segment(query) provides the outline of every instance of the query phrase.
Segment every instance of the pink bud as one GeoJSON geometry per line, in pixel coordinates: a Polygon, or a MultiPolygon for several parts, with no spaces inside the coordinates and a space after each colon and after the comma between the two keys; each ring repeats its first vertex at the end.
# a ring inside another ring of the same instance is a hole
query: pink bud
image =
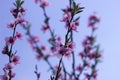
{"type": "Polygon", "coordinates": [[[20,58],[19,56],[15,55],[12,57],[12,61],[15,65],[19,64],[20,58]]]}
{"type": "Polygon", "coordinates": [[[9,63],[5,65],[5,69],[10,70],[13,68],[13,64],[11,63],[9,63]]]}

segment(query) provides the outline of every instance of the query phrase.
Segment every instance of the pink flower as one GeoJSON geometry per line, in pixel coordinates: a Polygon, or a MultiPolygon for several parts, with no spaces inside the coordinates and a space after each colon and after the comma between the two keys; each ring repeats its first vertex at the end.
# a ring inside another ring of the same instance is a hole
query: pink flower
{"type": "Polygon", "coordinates": [[[32,45],[36,42],[39,42],[40,40],[38,36],[32,36],[29,40],[28,38],[28,42],[32,45]]]}
{"type": "Polygon", "coordinates": [[[13,30],[15,22],[13,21],[11,21],[7,26],[9,27],[7,28],[12,28],[13,30]]]}
{"type": "Polygon", "coordinates": [[[71,50],[69,51],[73,51],[75,47],[75,43],[73,42],[69,42],[67,45],[67,47],[71,50]]]}
{"type": "Polygon", "coordinates": [[[82,43],[83,48],[84,47],[88,44],[87,39],[85,39],[82,43]]]}
{"type": "Polygon", "coordinates": [[[70,53],[65,53],[65,56],[68,60],[71,56],[70,53]]]}
{"type": "Polygon", "coordinates": [[[2,52],[2,54],[8,54],[9,52],[9,48],[7,44],[3,49],[2,52]]]}
{"type": "Polygon", "coordinates": [[[11,63],[9,63],[5,65],[5,69],[10,70],[13,68],[13,64],[11,63]]]}
{"type": "Polygon", "coordinates": [[[36,42],[39,42],[40,40],[39,36],[32,36],[32,40],[36,42]]]}
{"type": "Polygon", "coordinates": [[[2,54],[7,54],[7,52],[4,48],[2,51],[2,54]]]}
{"type": "Polygon", "coordinates": [[[35,43],[38,43],[40,40],[38,36],[31,36],[28,40],[29,43],[33,50],[35,50],[35,43]]]}
{"type": "Polygon", "coordinates": [[[72,30],[77,31],[77,26],[73,23],[71,23],[70,26],[72,29],[72,30]]]}
{"type": "Polygon", "coordinates": [[[89,52],[88,57],[90,60],[95,58],[96,56],[95,52],[91,53],[90,54],[89,52]]]}
{"type": "Polygon", "coordinates": [[[79,20],[78,19],[75,23],[76,26],[79,26],[80,22],[79,24],[79,20]]]}
{"type": "Polygon", "coordinates": [[[16,33],[16,38],[21,39],[22,37],[21,33],[17,32],[16,33]]]}
{"type": "Polygon", "coordinates": [[[15,9],[13,7],[10,11],[13,15],[15,18],[16,18],[19,11],[17,10],[19,9],[15,9]]]}
{"type": "Polygon", "coordinates": [[[12,72],[9,74],[8,72],[9,77],[14,78],[16,74],[12,72]]]}
{"type": "Polygon", "coordinates": [[[91,76],[87,73],[84,74],[86,79],[87,79],[91,76]]]}
{"type": "Polygon", "coordinates": [[[0,75],[0,80],[9,80],[8,76],[9,78],[8,73],[7,74],[6,71],[4,75],[0,75]]]}
{"type": "Polygon", "coordinates": [[[80,72],[82,70],[82,66],[80,65],[79,64],[76,68],[76,70],[80,72]]]}
{"type": "Polygon", "coordinates": [[[97,72],[94,72],[93,77],[93,79],[97,80],[97,72]]]}
{"type": "Polygon", "coordinates": [[[55,47],[51,47],[51,52],[53,53],[57,51],[56,47],[54,46],[55,47]]]}
{"type": "Polygon", "coordinates": [[[92,26],[91,27],[95,25],[95,23],[98,23],[100,21],[96,15],[91,15],[89,18],[89,22],[88,26],[92,26]]]}
{"type": "Polygon", "coordinates": [[[35,0],[33,1],[37,4],[39,1],[41,5],[41,7],[47,7],[51,4],[47,1],[49,0],[35,0]]]}
{"type": "Polygon", "coordinates": [[[80,52],[79,55],[82,59],[85,57],[85,53],[84,52],[80,52]]]}
{"type": "Polygon", "coordinates": [[[20,17],[15,19],[17,20],[16,21],[19,25],[24,26],[28,23],[24,18],[20,17]]]}
{"type": "Polygon", "coordinates": [[[96,56],[98,57],[96,58],[101,58],[102,56],[101,52],[100,54],[99,52],[96,56]]]}
{"type": "Polygon", "coordinates": [[[6,44],[11,45],[9,44],[13,45],[16,39],[12,37],[8,37],[5,39],[6,43],[6,44]]]}
{"type": "Polygon", "coordinates": [[[89,44],[84,47],[89,51],[92,49],[92,45],[89,44]]]}
{"type": "Polygon", "coordinates": [[[34,1],[37,5],[38,1],[38,0],[34,0],[34,1]]]}
{"type": "Polygon", "coordinates": [[[85,66],[88,68],[90,68],[90,62],[85,62],[84,65],[85,66]]]}
{"type": "Polygon", "coordinates": [[[95,38],[91,36],[86,36],[86,37],[82,43],[83,47],[89,47],[90,48],[91,47],[92,49],[92,45],[95,40],[95,38]]]}
{"type": "Polygon", "coordinates": [[[66,13],[73,11],[72,10],[68,5],[65,10],[64,8],[63,11],[66,13]]]}
{"type": "Polygon", "coordinates": [[[49,0],[40,0],[41,6],[44,7],[48,7],[50,5],[48,1],[49,0]]]}
{"type": "Polygon", "coordinates": [[[19,56],[15,55],[12,57],[12,61],[15,65],[19,64],[20,58],[19,56]]]}
{"type": "Polygon", "coordinates": [[[63,46],[59,48],[61,49],[57,52],[62,55],[67,53],[68,49],[63,46]]]}
{"type": "Polygon", "coordinates": [[[37,60],[41,60],[43,56],[39,54],[37,54],[36,57],[37,60]]]}
{"type": "Polygon", "coordinates": [[[86,39],[93,42],[95,39],[94,37],[90,36],[86,36],[86,39]]]}
{"type": "Polygon", "coordinates": [[[46,50],[46,46],[42,45],[41,48],[41,50],[46,50]]]}
{"type": "Polygon", "coordinates": [[[65,54],[68,55],[71,51],[71,49],[66,46],[66,48],[63,44],[59,44],[57,45],[58,47],[58,54],[61,55],[65,54]]]}
{"type": "Polygon", "coordinates": [[[61,37],[59,35],[57,38],[58,43],[59,42],[61,42],[61,37]]]}
{"type": "Polygon", "coordinates": [[[71,13],[69,11],[67,14],[66,12],[63,16],[62,20],[60,21],[65,22],[69,22],[71,19],[71,13]]]}
{"type": "Polygon", "coordinates": [[[25,11],[26,11],[22,6],[20,9],[21,14],[24,15],[25,15],[25,11]]]}
{"type": "Polygon", "coordinates": [[[28,39],[28,42],[33,49],[34,49],[34,41],[32,39],[28,39]]]}
{"type": "Polygon", "coordinates": [[[18,10],[13,8],[9,11],[13,14],[15,14],[19,11],[18,10]]]}
{"type": "Polygon", "coordinates": [[[91,28],[93,31],[97,29],[95,26],[95,24],[100,22],[99,18],[95,15],[91,15],[88,20],[88,26],[91,27],[91,28]]]}
{"type": "Polygon", "coordinates": [[[51,28],[50,27],[49,25],[48,25],[43,25],[41,29],[44,33],[51,28]]]}

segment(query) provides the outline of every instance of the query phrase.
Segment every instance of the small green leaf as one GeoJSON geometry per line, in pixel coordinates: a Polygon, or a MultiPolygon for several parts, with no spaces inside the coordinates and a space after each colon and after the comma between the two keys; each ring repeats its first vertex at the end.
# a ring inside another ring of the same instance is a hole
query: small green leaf
{"type": "Polygon", "coordinates": [[[73,9],[77,8],[76,7],[76,3],[74,1],[73,3],[73,9]]]}
{"type": "Polygon", "coordinates": [[[50,76],[50,80],[54,80],[54,77],[52,76],[50,76]]]}
{"type": "Polygon", "coordinates": [[[81,13],[83,10],[78,10],[80,11],[76,11],[75,14],[81,13]]]}
{"type": "Polygon", "coordinates": [[[23,1],[21,1],[20,6],[25,2],[23,1]]]}
{"type": "Polygon", "coordinates": [[[75,22],[81,18],[79,17],[78,17],[72,22],[75,22]]]}
{"type": "Polygon", "coordinates": [[[79,7],[79,4],[76,4],[74,1],[73,3],[73,13],[74,15],[79,13],[83,11],[84,7],[79,7]]]}
{"type": "Polygon", "coordinates": [[[16,3],[13,3],[14,6],[17,7],[16,3]]]}

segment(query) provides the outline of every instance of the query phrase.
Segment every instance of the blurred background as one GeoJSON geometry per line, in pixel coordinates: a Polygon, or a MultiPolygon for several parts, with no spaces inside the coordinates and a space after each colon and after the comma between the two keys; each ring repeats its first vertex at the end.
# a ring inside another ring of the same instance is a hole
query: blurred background
{"type": "MultiPolygon", "coordinates": [[[[81,19],[80,20],[79,32],[78,33],[74,32],[74,39],[77,43],[76,51],[78,52],[82,50],[80,46],[82,41],[86,35],[90,33],[90,31],[87,26],[88,24],[88,18],[91,14],[95,13],[99,16],[100,20],[100,24],[97,25],[99,28],[95,34],[97,35],[97,43],[100,44],[101,50],[103,51],[102,56],[103,54],[102,61],[98,66],[98,80],[120,80],[120,73],[119,75],[120,69],[120,61],[119,63],[120,57],[120,42],[119,44],[120,38],[119,36],[120,32],[120,10],[119,12],[120,5],[120,1],[118,0],[75,0],[83,7],[85,7],[84,11],[80,14],[81,19]]],[[[22,40],[17,40],[14,46],[14,50],[17,50],[17,53],[21,58],[20,64],[15,67],[14,70],[17,74],[14,80],[35,80],[36,78],[34,73],[35,65],[37,64],[40,71],[42,72],[41,77],[42,80],[48,80],[50,76],[48,71],[48,67],[46,63],[43,60],[39,61],[35,59],[35,53],[31,48],[27,41],[27,37],[23,36],[22,40]]],[[[40,30],[44,19],[42,11],[39,6],[34,3],[34,0],[25,0],[24,8],[27,10],[25,18],[32,24],[31,30],[32,34],[41,36],[40,37],[40,39],[43,44],[48,45],[47,42],[49,35],[48,33],[43,35],[43,34],[40,30]]],[[[61,23],[60,20],[62,17],[62,13],[61,9],[65,8],[68,4],[68,0],[49,0],[51,6],[47,8],[47,12],[50,17],[50,24],[55,31],[56,34],[62,36],[64,35],[66,31],[64,28],[64,23],[61,23]],[[63,33],[60,32],[62,31],[63,33]]],[[[13,1],[7,0],[1,0],[0,3],[0,50],[1,52],[5,44],[5,37],[7,37],[11,35],[13,31],[9,29],[8,30],[7,25],[13,18],[10,12],[10,10],[13,6],[13,1]]],[[[2,69],[7,61],[8,61],[7,56],[5,56],[0,53],[0,75],[4,73],[2,69]]],[[[17,31],[21,32],[24,36],[25,32],[20,26],[18,29],[17,27],[17,31]]],[[[55,61],[52,62],[55,63],[55,61]]]]}

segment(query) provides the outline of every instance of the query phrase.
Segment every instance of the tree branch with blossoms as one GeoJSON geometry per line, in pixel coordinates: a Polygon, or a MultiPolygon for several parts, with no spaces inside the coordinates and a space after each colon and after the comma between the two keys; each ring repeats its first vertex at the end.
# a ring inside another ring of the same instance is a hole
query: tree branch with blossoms
{"type": "MultiPolygon", "coordinates": [[[[96,37],[95,33],[97,29],[96,24],[100,22],[100,20],[96,15],[96,14],[91,15],[88,19],[88,28],[90,28],[91,32],[91,34],[86,36],[82,43],[83,50],[79,53],[75,53],[76,48],[74,48],[79,46],[74,45],[78,42],[75,42],[74,38],[74,34],[75,32],[78,33],[78,27],[80,26],[79,19],[80,21],[80,17],[79,15],[84,9],[84,7],[82,7],[74,0],[68,0],[68,6],[64,9],[62,9],[63,13],[63,16],[60,22],[63,22],[65,25],[66,32],[64,36],[64,40],[62,42],[62,38],[60,36],[56,35],[50,24],[50,18],[47,13],[46,8],[49,7],[50,2],[49,4],[48,0],[35,0],[35,4],[39,4],[40,10],[41,8],[43,13],[44,19],[42,27],[41,25],[41,30],[43,33],[44,35],[47,31],[50,35],[49,39],[48,37],[48,42],[50,45],[51,46],[46,46],[41,43],[40,42],[38,34],[37,36],[36,36],[31,33],[31,26],[29,22],[24,19],[25,13],[26,11],[22,6],[24,2],[25,1],[19,0],[15,0],[14,5],[14,9],[13,7],[10,11],[12,14],[14,18],[15,19],[8,24],[8,28],[12,30],[12,34],[11,36],[6,38],[5,41],[5,46],[2,52],[3,54],[8,56],[9,60],[8,62],[3,69],[4,70],[4,74],[0,76],[0,79],[5,80],[11,80],[15,77],[15,73],[13,71],[13,66],[17,65],[19,62],[20,57],[18,56],[17,55],[17,51],[14,51],[14,45],[17,39],[21,39],[22,35],[17,31],[17,27],[22,26],[26,32],[27,39],[29,43],[32,48],[37,54],[36,53],[36,58],[39,60],[43,59],[48,65],[51,72],[50,78],[48,79],[53,80],[97,80],[97,75],[98,69],[97,71],[97,66],[100,61],[101,55],[100,47],[96,42],[96,37]],[[70,58],[72,62],[69,62],[71,66],[68,66],[72,69],[68,71],[67,67],[67,63],[65,63],[64,58],[70,58]],[[57,61],[55,65],[54,66],[50,60],[52,58],[57,58],[58,62],[57,61]],[[81,60],[77,62],[76,59],[78,58],[81,60]],[[46,54],[47,50],[48,52],[49,50],[50,54],[46,54]],[[49,47],[48,51],[47,48],[47,47],[49,47]]],[[[40,80],[41,72],[38,71],[39,66],[35,65],[35,71],[34,71],[37,80],[40,80]]]]}
{"type": "Polygon", "coordinates": [[[7,26],[8,28],[12,30],[12,35],[9,37],[5,38],[5,46],[2,51],[2,52],[5,56],[6,54],[9,59],[8,63],[7,63],[3,69],[4,71],[4,73],[1,77],[2,80],[12,80],[15,76],[16,75],[13,71],[13,67],[17,65],[18,63],[19,65],[19,61],[20,57],[16,54],[17,52],[18,51],[13,51],[13,49],[15,42],[17,39],[21,39],[22,36],[21,33],[20,34],[17,30],[17,27],[20,27],[17,25],[23,26],[26,22],[24,20],[24,16],[25,10],[22,6],[24,2],[25,1],[19,0],[15,0],[14,4],[13,2],[14,6],[10,11],[14,18],[7,26]]]}

